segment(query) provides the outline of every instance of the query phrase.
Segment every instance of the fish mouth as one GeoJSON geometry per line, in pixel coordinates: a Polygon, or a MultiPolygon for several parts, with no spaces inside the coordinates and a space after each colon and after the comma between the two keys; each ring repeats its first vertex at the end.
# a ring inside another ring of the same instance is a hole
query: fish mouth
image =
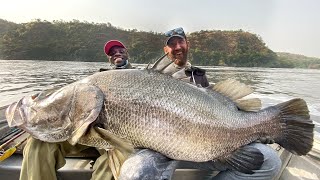
{"type": "Polygon", "coordinates": [[[25,111],[26,105],[26,97],[25,97],[16,102],[11,104],[6,110],[6,111],[5,115],[9,126],[12,127],[17,127],[23,125],[26,121],[26,115],[25,111]]]}

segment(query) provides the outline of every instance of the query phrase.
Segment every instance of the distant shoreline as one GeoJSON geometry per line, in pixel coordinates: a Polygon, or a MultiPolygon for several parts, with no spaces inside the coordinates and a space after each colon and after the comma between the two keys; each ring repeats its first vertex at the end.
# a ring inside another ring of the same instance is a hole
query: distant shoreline
{"type": "MultiPolygon", "coordinates": [[[[231,67],[248,68],[278,68],[295,69],[320,69],[320,64],[315,66],[315,68],[305,67],[307,68],[299,67],[263,67],[259,66],[251,67],[228,66],[220,65],[199,65],[192,63],[192,65],[202,67],[218,67],[216,68],[223,67],[231,67]]],[[[88,61],[84,60],[40,60],[28,59],[24,60],[18,59],[7,59],[9,60],[4,59],[0,59],[0,61],[44,61],[61,62],[77,62],[100,63],[98,62],[104,63],[102,62],[108,63],[107,60],[96,60],[91,61],[87,60],[88,61]]],[[[138,65],[148,65],[145,63],[132,63],[133,65],[137,64],[138,65]]],[[[151,63],[150,61],[151,64],[156,61],[154,59],[151,63]]]]}

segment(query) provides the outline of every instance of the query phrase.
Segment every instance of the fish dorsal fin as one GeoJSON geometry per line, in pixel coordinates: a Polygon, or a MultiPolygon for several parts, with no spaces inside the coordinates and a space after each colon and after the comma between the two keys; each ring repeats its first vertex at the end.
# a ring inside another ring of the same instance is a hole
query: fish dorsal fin
{"type": "Polygon", "coordinates": [[[150,65],[151,67],[151,62],[149,62],[146,67],[146,69],[151,69],[151,68],[150,65]]]}
{"type": "Polygon", "coordinates": [[[168,66],[172,63],[174,62],[169,59],[164,57],[166,57],[168,53],[166,53],[156,60],[156,62],[152,65],[153,66],[147,69],[150,69],[161,72],[168,66]]]}
{"type": "Polygon", "coordinates": [[[240,110],[241,109],[247,111],[256,111],[261,109],[261,103],[260,99],[256,98],[250,99],[240,99],[242,98],[252,93],[253,93],[253,89],[248,86],[236,80],[232,79],[227,79],[227,80],[219,82],[214,85],[212,89],[217,92],[218,92],[234,101],[240,110]]]}
{"type": "Polygon", "coordinates": [[[213,90],[214,90],[228,97],[234,101],[238,100],[239,99],[252,93],[253,91],[250,87],[233,79],[226,79],[228,80],[218,82],[213,86],[213,90]]]}

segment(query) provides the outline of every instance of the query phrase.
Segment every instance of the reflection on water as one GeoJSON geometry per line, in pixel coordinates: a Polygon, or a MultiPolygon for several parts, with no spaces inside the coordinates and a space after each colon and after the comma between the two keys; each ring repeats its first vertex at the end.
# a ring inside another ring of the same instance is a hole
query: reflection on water
{"type": "MultiPolygon", "coordinates": [[[[230,78],[238,80],[252,87],[256,92],[251,96],[261,98],[264,106],[272,105],[297,97],[303,98],[307,101],[311,115],[315,121],[320,122],[320,90],[320,70],[310,69],[284,69],[262,68],[246,68],[224,67],[216,67],[206,66],[207,73],[208,77],[211,82],[216,82],[230,78]]],[[[0,60],[0,107],[16,101],[24,96],[33,94],[49,88],[66,85],[96,72],[102,67],[108,66],[103,62],[90,62],[50,61],[0,60]]]]}
{"type": "Polygon", "coordinates": [[[71,83],[95,72],[102,66],[106,64],[104,63],[69,62],[37,61],[8,61],[0,60],[0,95],[1,97],[0,102],[0,106],[5,105],[17,100],[22,97],[26,95],[30,95],[48,88],[59,86],[63,86],[71,83]]]}
{"type": "Polygon", "coordinates": [[[297,97],[301,97],[307,101],[312,104],[320,104],[319,100],[320,92],[316,90],[320,87],[320,70],[308,69],[282,69],[260,68],[229,68],[210,68],[207,70],[210,81],[214,82],[230,78],[236,79],[250,86],[254,89],[256,94],[273,99],[279,98],[280,101],[297,97]]]}

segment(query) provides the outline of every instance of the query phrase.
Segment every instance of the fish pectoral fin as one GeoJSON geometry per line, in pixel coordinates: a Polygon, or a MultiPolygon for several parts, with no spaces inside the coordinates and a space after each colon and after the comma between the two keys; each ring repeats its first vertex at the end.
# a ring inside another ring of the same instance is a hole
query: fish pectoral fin
{"type": "Polygon", "coordinates": [[[94,127],[97,133],[98,132],[100,134],[103,139],[104,139],[116,149],[117,149],[126,157],[133,153],[134,149],[134,148],[133,144],[129,141],[120,137],[117,136],[110,132],[105,129],[98,127],[94,127]]]}
{"type": "Polygon", "coordinates": [[[229,169],[237,171],[248,174],[254,174],[253,170],[257,170],[260,169],[264,161],[264,156],[260,151],[259,149],[249,146],[243,146],[235,151],[224,159],[218,159],[219,162],[227,166],[228,168],[229,169]]]}
{"type": "Polygon", "coordinates": [[[80,144],[92,147],[101,148],[107,150],[115,148],[103,138],[91,125],[89,128],[89,129],[84,135],[79,138],[78,144],[80,144]]]}
{"type": "Polygon", "coordinates": [[[80,144],[93,147],[105,149],[108,156],[108,164],[115,179],[116,180],[117,180],[120,174],[120,170],[124,162],[129,156],[133,150],[133,146],[129,145],[130,143],[117,137],[116,137],[109,132],[97,126],[92,126],[91,124],[88,131],[84,135],[79,138],[78,144],[80,144]]]}
{"type": "Polygon", "coordinates": [[[134,149],[132,143],[126,140],[116,136],[112,133],[102,128],[96,126],[95,128],[94,126],[95,131],[98,132],[103,139],[113,146],[113,148],[109,150],[108,151],[108,164],[110,168],[115,179],[116,180],[117,180],[120,174],[120,171],[123,164],[126,159],[133,153],[134,149]]]}

